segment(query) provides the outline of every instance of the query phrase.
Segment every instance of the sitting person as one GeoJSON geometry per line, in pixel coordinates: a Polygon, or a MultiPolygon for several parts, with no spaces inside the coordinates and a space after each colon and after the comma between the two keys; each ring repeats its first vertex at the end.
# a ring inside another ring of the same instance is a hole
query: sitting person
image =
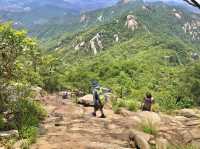
{"type": "Polygon", "coordinates": [[[146,97],[144,98],[144,102],[142,106],[142,111],[151,111],[152,105],[154,102],[154,100],[151,94],[152,93],[147,92],[149,93],[146,93],[146,97]]]}

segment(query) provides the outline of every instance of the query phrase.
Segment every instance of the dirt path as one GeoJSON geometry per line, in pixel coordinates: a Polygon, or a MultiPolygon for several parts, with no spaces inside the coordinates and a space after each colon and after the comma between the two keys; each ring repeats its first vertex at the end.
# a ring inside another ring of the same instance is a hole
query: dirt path
{"type": "Polygon", "coordinates": [[[106,119],[95,118],[91,116],[93,109],[90,107],[84,107],[80,105],[77,105],[70,101],[64,101],[55,96],[49,96],[44,99],[45,106],[47,111],[49,115],[42,125],[41,132],[43,132],[38,139],[36,144],[35,144],[30,148],[35,149],[101,149],[105,148],[114,149],[123,149],[128,148],[127,136],[126,130],[128,130],[127,125],[126,119],[121,116],[114,114],[111,109],[106,109],[105,112],[107,116],[106,119]]]}
{"type": "Polygon", "coordinates": [[[171,144],[180,144],[182,145],[190,143],[197,145],[200,149],[200,110],[196,113],[192,110],[185,110],[181,111],[179,116],[172,116],[150,112],[131,112],[125,111],[118,115],[113,113],[112,108],[106,108],[105,113],[107,117],[103,119],[96,117],[91,116],[93,109],[92,107],[83,107],[83,106],[74,104],[71,100],[63,100],[57,96],[48,96],[43,99],[43,102],[48,113],[48,117],[43,123],[40,130],[40,135],[38,139],[37,138],[37,143],[32,146],[31,149],[128,149],[129,147],[128,141],[130,129],[137,132],[137,128],[143,123],[143,120],[147,120],[158,124],[157,131],[158,131],[156,137],[149,134],[145,134],[144,132],[139,132],[140,136],[145,139],[150,145],[163,144],[163,142],[156,142],[156,140],[164,139],[171,144]]]}

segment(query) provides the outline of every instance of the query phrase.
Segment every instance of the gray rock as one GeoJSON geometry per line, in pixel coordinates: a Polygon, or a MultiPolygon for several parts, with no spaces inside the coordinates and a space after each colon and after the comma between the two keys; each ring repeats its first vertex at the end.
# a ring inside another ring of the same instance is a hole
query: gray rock
{"type": "Polygon", "coordinates": [[[16,130],[12,130],[8,131],[4,131],[0,132],[0,138],[7,138],[16,136],[17,138],[18,134],[18,131],[16,130]]]}
{"type": "MultiPolygon", "coordinates": [[[[148,142],[151,138],[151,136],[147,134],[133,130],[131,130],[129,134],[129,142],[134,142],[135,142],[135,146],[136,146],[141,149],[150,149],[150,144],[149,146],[148,142]]],[[[130,143],[128,144],[132,145],[130,143]]],[[[132,147],[134,147],[133,145],[132,147]]]]}
{"type": "Polygon", "coordinates": [[[197,111],[193,109],[184,109],[177,111],[177,114],[188,118],[200,118],[200,113],[197,111]]]}
{"type": "Polygon", "coordinates": [[[80,104],[86,106],[94,106],[93,95],[91,94],[87,94],[89,95],[86,95],[78,99],[78,104],[80,104]]]}

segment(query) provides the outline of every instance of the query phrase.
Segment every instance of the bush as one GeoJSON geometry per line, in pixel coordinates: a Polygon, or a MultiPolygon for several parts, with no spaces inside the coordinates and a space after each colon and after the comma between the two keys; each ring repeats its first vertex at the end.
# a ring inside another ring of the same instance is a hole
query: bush
{"type": "Polygon", "coordinates": [[[117,114],[118,114],[120,110],[120,107],[118,103],[118,100],[113,99],[114,100],[111,100],[112,105],[112,109],[116,115],[117,114]]]}
{"type": "Polygon", "coordinates": [[[117,103],[119,107],[126,107],[127,105],[126,101],[127,103],[127,101],[123,99],[120,99],[120,101],[119,99],[117,103]]]}
{"type": "Polygon", "coordinates": [[[160,107],[158,103],[156,103],[152,105],[152,111],[155,112],[159,112],[160,111],[160,107]]]}
{"type": "Polygon", "coordinates": [[[183,98],[185,99],[179,100],[181,101],[177,103],[176,106],[181,109],[186,108],[190,108],[194,106],[195,104],[193,100],[187,98],[183,98]]]}
{"type": "Polygon", "coordinates": [[[127,100],[127,105],[125,106],[129,109],[127,110],[133,111],[137,111],[139,108],[139,106],[137,102],[135,101],[130,101],[132,100],[128,101],[127,100]]]}
{"type": "Polygon", "coordinates": [[[116,104],[117,105],[112,105],[112,110],[113,110],[115,114],[119,114],[120,110],[120,107],[116,104]]]}
{"type": "Polygon", "coordinates": [[[2,118],[4,118],[1,114],[0,116],[0,129],[1,131],[4,127],[4,119],[2,118]]]}
{"type": "Polygon", "coordinates": [[[118,113],[121,107],[122,107],[126,108],[131,111],[137,111],[139,107],[138,103],[135,101],[129,99],[125,100],[127,99],[120,99],[112,101],[112,108],[115,113],[118,113]]]}
{"type": "Polygon", "coordinates": [[[165,112],[167,111],[171,111],[177,109],[190,108],[194,106],[195,104],[195,102],[194,101],[187,98],[185,98],[181,100],[178,103],[175,98],[171,97],[166,98],[168,97],[165,98],[162,98],[157,100],[159,104],[161,110],[165,112]]]}
{"type": "Polygon", "coordinates": [[[198,149],[200,148],[194,145],[189,144],[187,145],[178,145],[174,146],[170,146],[166,149],[198,149]]]}
{"type": "Polygon", "coordinates": [[[20,132],[23,139],[28,139],[28,141],[30,144],[35,142],[37,137],[38,128],[36,127],[30,126],[32,127],[23,127],[20,132]]]}
{"type": "Polygon", "coordinates": [[[155,124],[154,124],[150,121],[143,121],[141,124],[141,128],[143,132],[154,135],[157,135],[158,131],[155,124]]]}
{"type": "Polygon", "coordinates": [[[34,128],[38,127],[40,121],[46,116],[46,112],[45,111],[41,106],[40,104],[30,100],[22,99],[20,100],[15,102],[13,106],[14,120],[15,125],[19,132],[20,138],[30,139],[32,143],[32,141],[36,136],[37,132],[36,134],[37,130],[34,128]]]}

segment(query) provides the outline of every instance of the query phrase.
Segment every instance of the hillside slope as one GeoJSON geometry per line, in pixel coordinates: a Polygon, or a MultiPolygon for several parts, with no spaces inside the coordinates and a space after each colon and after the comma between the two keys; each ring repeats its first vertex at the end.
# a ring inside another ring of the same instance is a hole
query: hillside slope
{"type": "MultiPolygon", "coordinates": [[[[100,83],[113,89],[114,93],[118,95],[123,94],[124,97],[128,99],[133,99],[142,100],[143,96],[146,91],[150,91],[156,96],[158,101],[167,109],[170,103],[162,103],[168,98],[175,102],[176,97],[181,96],[181,87],[183,86],[182,75],[188,68],[199,60],[199,51],[200,29],[199,22],[200,16],[197,14],[180,9],[168,6],[162,3],[158,3],[150,4],[147,6],[140,3],[135,3],[139,5],[134,5],[135,9],[132,11],[125,12],[122,16],[102,25],[94,27],[71,36],[63,36],[60,41],[55,47],[51,48],[51,53],[58,56],[64,65],[66,69],[63,79],[64,84],[68,87],[81,89],[87,92],[90,85],[91,80],[98,80],[100,83]]],[[[185,98],[190,99],[190,97],[183,94],[185,98]]]]}
{"type": "MultiPolygon", "coordinates": [[[[54,47],[57,53],[61,52],[63,56],[64,55],[75,53],[79,53],[92,55],[96,55],[99,51],[104,50],[116,44],[124,42],[134,38],[137,40],[138,37],[148,34],[152,34],[163,40],[172,38],[176,38],[181,40],[186,43],[198,47],[200,39],[200,32],[199,34],[200,26],[200,15],[179,9],[173,8],[175,7],[170,7],[162,3],[158,3],[150,4],[147,6],[140,2],[136,3],[136,2],[131,5],[128,7],[134,8],[132,11],[128,11],[125,9],[121,9],[125,12],[119,17],[108,17],[111,21],[95,27],[90,27],[90,29],[83,31],[71,36],[67,37],[63,36],[58,44],[54,47]],[[92,45],[94,40],[94,46],[92,45]]],[[[114,7],[107,9],[111,12],[115,10],[112,9],[121,10],[114,7]]],[[[105,13],[109,15],[109,12],[105,13]]],[[[123,6],[129,10],[127,7],[123,6]]]]}

